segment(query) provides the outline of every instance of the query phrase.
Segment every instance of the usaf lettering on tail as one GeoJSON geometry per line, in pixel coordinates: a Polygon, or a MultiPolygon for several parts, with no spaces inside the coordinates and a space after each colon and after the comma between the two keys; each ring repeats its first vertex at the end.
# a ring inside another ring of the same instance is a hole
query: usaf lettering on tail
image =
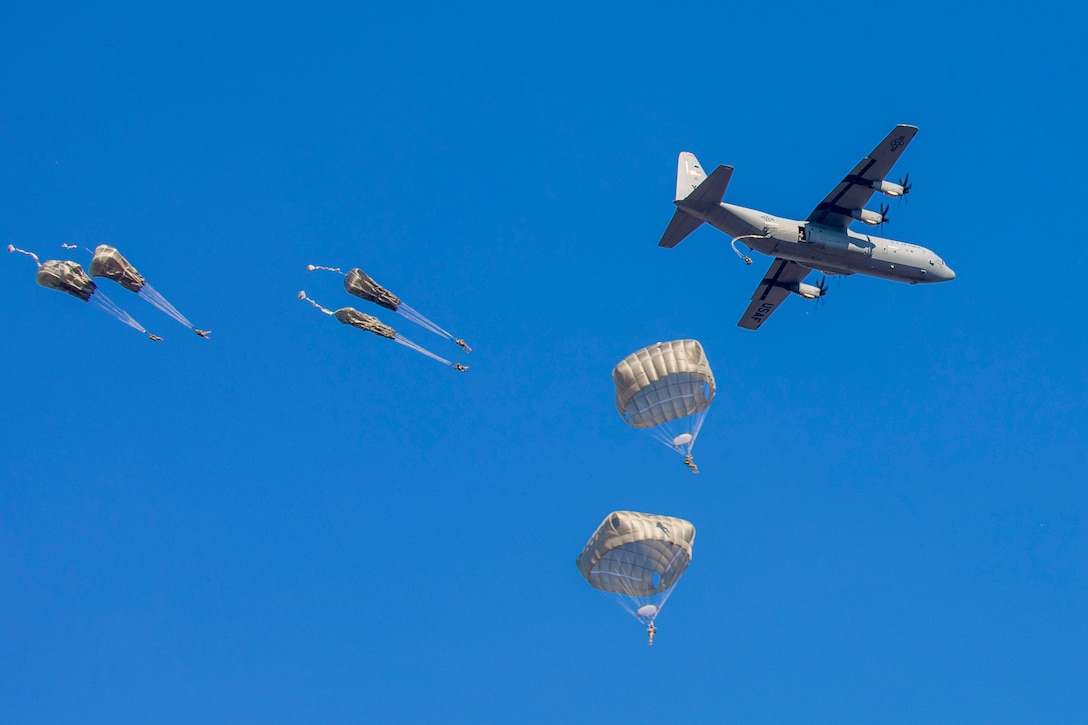
{"type": "Polygon", "coordinates": [[[877,212],[864,208],[875,191],[892,198],[903,197],[912,190],[908,175],[895,183],[885,178],[918,130],[915,126],[899,125],[837,185],[804,221],[781,218],[759,211],[725,203],[723,197],[734,167],[721,165],[707,177],[695,156],[687,151],[679,154],[675,204],[677,209],[658,246],[672,248],[705,222],[733,237],[733,248],[749,265],[752,260],[737,249],[737,242],[776,259],[756,289],[738,326],[757,330],[791,293],[813,300],[823,296],[828,291],[823,281],[818,285],[804,284],[804,278],[814,269],[830,275],[861,274],[913,284],[954,280],[956,274],[938,255],[924,247],[874,236],[849,229],[855,219],[869,226],[880,226],[889,220],[885,204],[877,212]]]}

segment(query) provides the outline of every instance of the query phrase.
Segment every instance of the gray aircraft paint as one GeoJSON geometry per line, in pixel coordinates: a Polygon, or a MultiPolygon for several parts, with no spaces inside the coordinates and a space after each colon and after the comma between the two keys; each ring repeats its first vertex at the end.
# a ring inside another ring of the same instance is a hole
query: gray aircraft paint
{"type": "Polygon", "coordinates": [[[702,214],[679,205],[688,214],[696,217],[733,237],[752,235],[744,244],[763,254],[797,262],[813,269],[831,274],[849,275],[856,273],[913,284],[949,281],[956,275],[935,252],[925,247],[857,232],[850,229],[838,229],[803,221],[778,217],[759,211],[723,202],[702,214]],[[769,238],[760,238],[766,229],[770,234],[769,238]],[[803,229],[805,241],[800,241],[803,229]]]}
{"type": "MultiPolygon", "coordinates": [[[[752,296],[752,302],[738,325],[756,330],[789,294],[803,294],[798,285],[811,269],[834,275],[860,274],[914,284],[954,280],[955,274],[939,255],[925,247],[850,230],[856,214],[880,219],[882,214],[863,209],[874,192],[898,197],[910,190],[885,178],[917,131],[916,127],[900,124],[834,188],[806,220],[792,220],[722,201],[734,168],[721,165],[708,177],[695,156],[687,151],[679,154],[675,204],[677,209],[659,244],[671,249],[705,221],[753,250],[776,258],[752,296]]],[[[809,295],[823,293],[809,286],[809,295]]]]}

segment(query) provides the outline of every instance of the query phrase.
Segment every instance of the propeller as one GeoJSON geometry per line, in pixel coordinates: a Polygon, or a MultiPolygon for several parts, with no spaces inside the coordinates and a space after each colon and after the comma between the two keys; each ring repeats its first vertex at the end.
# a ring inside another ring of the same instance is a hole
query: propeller
{"type": "Polygon", "coordinates": [[[899,179],[898,183],[903,189],[900,199],[907,202],[906,196],[910,193],[912,186],[909,179],[909,171],[905,176],[899,179]]]}
{"type": "Polygon", "coordinates": [[[822,304],[823,298],[828,292],[827,276],[824,274],[817,285],[819,291],[819,295],[816,299],[817,305],[822,304]]]}
{"type": "Polygon", "coordinates": [[[888,214],[891,206],[887,203],[882,203],[879,212],[881,217],[880,226],[890,221],[888,214]]]}

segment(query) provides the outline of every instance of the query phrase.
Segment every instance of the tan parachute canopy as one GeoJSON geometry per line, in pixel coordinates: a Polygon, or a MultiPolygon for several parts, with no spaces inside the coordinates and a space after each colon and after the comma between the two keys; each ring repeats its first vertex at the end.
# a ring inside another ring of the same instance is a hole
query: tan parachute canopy
{"type": "Polygon", "coordinates": [[[114,247],[103,244],[96,247],[90,268],[91,276],[108,278],[116,282],[126,289],[136,294],[201,337],[208,339],[211,331],[198,329],[160,293],[154,289],[127,259],[114,247]]]}
{"type": "Polygon", "coordinates": [[[715,394],[715,381],[703,348],[697,340],[687,339],[657,343],[628,355],[613,370],[617,411],[632,427],[647,430],[663,443],[686,456],[686,462],[697,472],[691,460],[691,451],[703,420],[715,394]]]}
{"type": "Polygon", "coordinates": [[[344,307],[333,312],[333,316],[340,322],[365,331],[371,332],[390,339],[396,339],[396,332],[390,327],[382,323],[375,317],[368,315],[350,307],[344,307]]]}
{"type": "Polygon", "coordinates": [[[695,530],[693,523],[680,518],[628,511],[616,511],[607,516],[589,540],[576,562],[581,573],[594,588],[614,594],[625,609],[643,623],[649,625],[652,645],[653,621],[691,561],[695,530]]]}
{"type": "Polygon", "coordinates": [[[395,312],[401,304],[401,300],[376,282],[358,268],[353,268],[344,277],[344,288],[351,294],[365,300],[376,304],[395,312]]]}
{"type": "Polygon", "coordinates": [[[53,260],[48,260],[40,265],[36,277],[37,283],[42,286],[67,293],[85,302],[89,301],[97,289],[96,285],[79,264],[71,261],[53,260]]]}
{"type": "MultiPolygon", "coordinates": [[[[471,352],[471,349],[463,339],[456,337],[405,303],[397,296],[376,282],[359,268],[353,268],[344,276],[343,283],[348,293],[396,313],[431,332],[455,343],[466,352],[471,352]]],[[[310,264],[306,268],[311,272],[319,270],[343,274],[341,268],[310,264]]]]}
{"type": "Polygon", "coordinates": [[[91,276],[105,277],[116,282],[129,291],[139,293],[146,283],[145,278],[114,248],[104,244],[96,247],[90,268],[91,276]]]}
{"type": "Polygon", "coordinates": [[[378,318],[368,315],[350,307],[341,308],[335,311],[330,310],[324,307],[308,296],[305,291],[299,291],[298,299],[306,301],[325,314],[332,316],[343,324],[393,340],[399,344],[410,348],[461,372],[466,372],[469,367],[456,363],[452,363],[409,340],[392,328],[381,322],[378,318]]]}
{"type": "Polygon", "coordinates": [[[129,326],[143,333],[152,341],[162,341],[161,337],[149,333],[129,314],[106,296],[78,263],[66,260],[48,260],[42,263],[36,254],[9,244],[7,248],[9,253],[19,253],[31,257],[37,266],[36,280],[39,285],[66,293],[84,302],[89,302],[129,326]]]}

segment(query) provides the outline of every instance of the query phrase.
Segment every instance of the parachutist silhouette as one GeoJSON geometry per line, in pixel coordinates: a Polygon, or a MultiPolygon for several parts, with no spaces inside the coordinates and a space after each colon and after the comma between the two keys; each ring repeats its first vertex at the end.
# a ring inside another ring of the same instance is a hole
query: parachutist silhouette
{"type": "Polygon", "coordinates": [[[648,637],[648,645],[651,646],[653,645],[653,639],[656,632],[657,631],[655,626],[652,621],[648,627],[647,631],[648,637]]]}
{"type": "Polygon", "coordinates": [[[455,363],[451,366],[455,369],[461,372],[466,372],[468,369],[468,367],[458,363],[455,363]]]}
{"type": "Polygon", "coordinates": [[[163,341],[163,338],[159,336],[150,333],[147,335],[149,340],[154,341],[163,341]]]}

